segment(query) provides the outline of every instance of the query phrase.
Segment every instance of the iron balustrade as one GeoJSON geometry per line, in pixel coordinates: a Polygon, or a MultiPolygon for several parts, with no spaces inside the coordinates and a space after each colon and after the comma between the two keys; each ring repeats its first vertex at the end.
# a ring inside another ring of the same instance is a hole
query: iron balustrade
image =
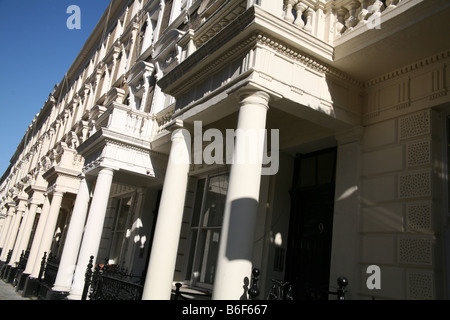
{"type": "MultiPolygon", "coordinates": [[[[282,280],[272,279],[273,284],[271,289],[268,294],[267,300],[294,300],[293,287],[291,283],[282,280]]],[[[337,291],[333,291],[309,288],[308,289],[309,298],[314,299],[322,299],[324,294],[329,295],[336,295],[338,300],[345,300],[345,294],[347,293],[348,279],[342,276],[337,279],[338,288],[337,291]]],[[[257,276],[259,276],[259,271],[257,268],[256,274],[254,268],[254,277],[257,282],[257,276]]],[[[250,296],[250,290],[249,293],[250,296]]]]}
{"type": "MultiPolygon", "coordinates": [[[[133,278],[137,278],[130,273],[116,265],[109,265],[106,257],[104,265],[96,265],[93,272],[93,256],[91,256],[85,272],[85,282],[81,300],[120,300],[141,300],[142,298],[144,279],[139,276],[140,280],[133,282],[133,278]]],[[[272,279],[273,285],[267,297],[267,300],[294,300],[292,285],[288,282],[276,279],[272,279]]],[[[182,283],[175,283],[175,290],[172,290],[171,300],[189,300],[197,298],[204,299],[210,299],[212,294],[208,293],[181,292],[182,283]]],[[[257,267],[252,270],[252,284],[248,292],[249,300],[256,300],[260,293],[258,286],[260,271],[257,267]]],[[[346,288],[348,284],[347,278],[343,277],[339,277],[337,282],[339,287],[336,292],[327,291],[328,294],[337,295],[337,300],[345,300],[346,288]]]]}
{"type": "Polygon", "coordinates": [[[28,250],[23,250],[20,257],[19,262],[16,263],[16,265],[17,269],[12,283],[14,288],[15,287],[19,287],[19,290],[23,289],[24,279],[22,279],[22,275],[24,270],[25,270],[29,255],[30,251],[28,250]]]}
{"type": "Polygon", "coordinates": [[[82,296],[82,300],[110,300],[141,300],[143,291],[143,277],[134,276],[126,270],[116,265],[110,265],[107,257],[105,260],[104,266],[96,265],[92,272],[94,256],[91,256],[85,274],[85,284],[82,296]]]}
{"type": "Polygon", "coordinates": [[[267,297],[267,300],[293,300],[292,287],[292,286],[289,282],[281,281],[283,280],[272,279],[273,284],[271,289],[267,297]]]}
{"type": "Polygon", "coordinates": [[[47,257],[47,252],[44,252],[41,262],[41,266],[39,272],[38,279],[38,283],[33,293],[38,299],[45,300],[59,300],[65,297],[65,294],[58,294],[54,295],[52,292],[52,288],[54,283],[55,282],[59,267],[59,261],[56,256],[50,253],[47,257]]]}
{"type": "Polygon", "coordinates": [[[44,273],[46,264],[47,256],[47,252],[44,252],[44,254],[41,260],[40,271],[39,269],[38,279],[40,283],[42,281],[42,277],[44,273]]]}
{"type": "Polygon", "coordinates": [[[9,250],[7,256],[6,260],[0,271],[0,278],[5,279],[5,276],[6,278],[8,271],[8,265],[11,259],[12,254],[12,250],[9,250]]]}
{"type": "Polygon", "coordinates": [[[47,285],[51,288],[55,282],[59,266],[59,261],[54,254],[49,254],[45,266],[44,276],[41,282],[47,285]]]}
{"type": "Polygon", "coordinates": [[[258,279],[259,281],[260,270],[257,268],[253,268],[252,273],[252,284],[249,290],[248,289],[248,294],[251,300],[256,300],[260,293],[260,291],[257,285],[258,279]]]}
{"type": "Polygon", "coordinates": [[[339,286],[336,292],[329,292],[329,294],[331,294],[336,295],[338,300],[345,300],[345,295],[347,291],[346,288],[348,285],[348,279],[345,277],[339,277],[337,280],[338,286],[339,286]]]}

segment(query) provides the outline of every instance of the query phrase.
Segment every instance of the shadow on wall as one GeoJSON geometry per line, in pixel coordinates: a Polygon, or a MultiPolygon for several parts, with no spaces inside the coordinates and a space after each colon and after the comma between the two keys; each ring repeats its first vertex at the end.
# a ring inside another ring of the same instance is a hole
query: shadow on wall
{"type": "Polygon", "coordinates": [[[226,257],[230,260],[246,260],[251,261],[254,238],[254,229],[249,230],[249,227],[253,227],[256,225],[256,221],[258,206],[258,202],[256,199],[248,198],[243,198],[232,201],[230,213],[228,234],[227,236],[226,257]]]}
{"type": "MultiPolygon", "coordinates": [[[[236,260],[243,260],[252,262],[254,238],[254,233],[256,224],[258,208],[258,200],[251,198],[243,198],[232,201],[231,206],[229,220],[229,226],[226,247],[226,256],[229,261],[236,260]]],[[[243,294],[240,296],[239,300],[248,300],[247,295],[249,288],[250,281],[248,277],[244,277],[243,282],[243,294]]]]}

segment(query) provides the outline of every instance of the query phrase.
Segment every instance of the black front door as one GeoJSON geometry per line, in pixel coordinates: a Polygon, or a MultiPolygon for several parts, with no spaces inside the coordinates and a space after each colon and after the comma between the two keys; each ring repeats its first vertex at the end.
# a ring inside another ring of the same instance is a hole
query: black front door
{"type": "Polygon", "coordinates": [[[294,299],[328,299],[333,217],[336,161],[336,147],[309,154],[299,155],[296,159],[293,182],[291,212],[290,218],[286,273],[286,280],[292,284],[294,299]]]}

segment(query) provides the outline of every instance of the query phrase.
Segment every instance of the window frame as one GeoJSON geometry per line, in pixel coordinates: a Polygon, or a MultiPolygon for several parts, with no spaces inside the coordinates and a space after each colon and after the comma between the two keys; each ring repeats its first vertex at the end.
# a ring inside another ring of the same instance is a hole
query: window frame
{"type": "Polygon", "coordinates": [[[129,225],[130,215],[133,211],[134,204],[135,200],[135,192],[127,193],[114,197],[117,202],[117,205],[114,211],[113,222],[111,229],[111,234],[110,247],[108,251],[108,258],[111,264],[113,258],[112,255],[113,251],[117,250],[117,259],[114,258],[115,260],[113,264],[121,265],[122,263],[126,263],[123,258],[126,253],[126,248],[128,244],[127,230],[129,225]],[[118,231],[117,227],[119,220],[119,216],[121,213],[122,204],[125,199],[129,199],[130,204],[126,215],[124,227],[123,231],[118,231]],[[121,233],[121,237],[116,236],[121,233]],[[120,242],[120,246],[116,245],[120,242]],[[116,248],[119,247],[119,249],[116,248]]]}
{"type": "Polygon", "coordinates": [[[227,185],[225,195],[225,199],[223,203],[223,210],[225,207],[226,195],[228,192],[229,174],[230,175],[229,169],[224,171],[210,172],[196,176],[195,190],[194,193],[193,210],[189,222],[189,249],[187,250],[188,260],[186,266],[186,273],[185,278],[191,287],[195,287],[203,289],[213,289],[213,283],[203,282],[199,280],[207,275],[201,274],[201,266],[204,261],[204,256],[205,248],[209,241],[202,241],[202,231],[209,230],[219,230],[219,238],[218,242],[220,246],[220,240],[223,223],[223,212],[222,215],[222,220],[219,226],[204,226],[205,206],[208,200],[207,198],[208,188],[210,182],[213,177],[225,176],[227,180],[227,185]],[[205,180],[204,185],[201,191],[202,192],[197,224],[194,227],[193,224],[196,214],[194,213],[198,196],[198,187],[201,180],[205,180]],[[199,277],[195,276],[196,270],[200,270],[199,277]]]}

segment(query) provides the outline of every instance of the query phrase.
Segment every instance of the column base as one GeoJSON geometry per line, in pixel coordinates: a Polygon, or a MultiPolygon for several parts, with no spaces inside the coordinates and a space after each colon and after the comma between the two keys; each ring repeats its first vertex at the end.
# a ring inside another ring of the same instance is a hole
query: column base
{"type": "Polygon", "coordinates": [[[81,300],[82,296],[82,295],[75,294],[71,293],[73,294],[69,294],[67,297],[68,300],[81,300]]]}
{"type": "Polygon", "coordinates": [[[22,296],[25,297],[35,297],[37,296],[40,285],[40,283],[39,279],[30,277],[28,276],[25,280],[24,287],[22,292],[22,296]]]}
{"type": "Polygon", "coordinates": [[[5,280],[6,280],[7,283],[13,284],[14,279],[17,271],[18,269],[17,267],[9,266],[10,267],[5,280]]]}
{"type": "Polygon", "coordinates": [[[19,270],[18,273],[17,278],[16,289],[17,293],[18,291],[22,291],[24,288],[26,279],[30,275],[28,274],[23,273],[23,270],[19,270]]]}
{"type": "Polygon", "coordinates": [[[48,300],[67,300],[67,298],[69,294],[69,292],[63,291],[58,291],[50,289],[47,295],[48,300]]]}
{"type": "Polygon", "coordinates": [[[70,287],[69,287],[54,285],[52,289],[55,292],[70,292],[70,287]]]}
{"type": "Polygon", "coordinates": [[[65,287],[61,286],[54,286],[51,291],[52,291],[52,299],[50,300],[68,300],[68,297],[70,293],[70,288],[65,287]]]}
{"type": "Polygon", "coordinates": [[[9,265],[4,265],[2,268],[3,273],[2,275],[2,279],[7,282],[8,277],[10,272],[11,266],[9,265]]]}

